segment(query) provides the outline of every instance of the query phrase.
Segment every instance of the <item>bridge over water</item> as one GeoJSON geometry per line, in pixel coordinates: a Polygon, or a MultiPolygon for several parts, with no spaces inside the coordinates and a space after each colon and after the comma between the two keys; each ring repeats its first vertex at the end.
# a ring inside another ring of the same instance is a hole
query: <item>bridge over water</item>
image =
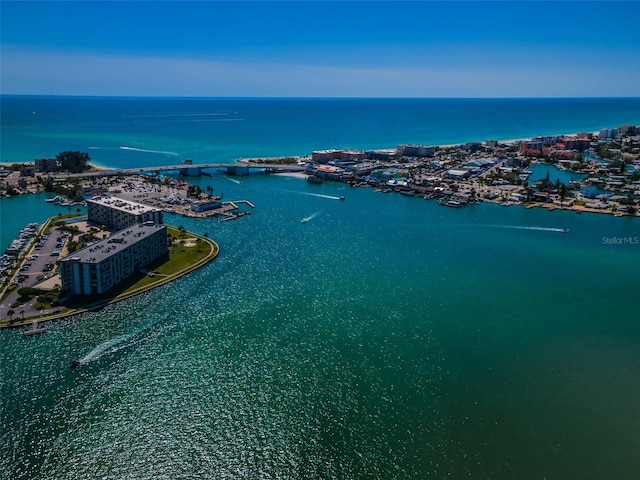
{"type": "Polygon", "coordinates": [[[228,174],[233,175],[248,175],[250,170],[262,170],[266,173],[303,172],[306,167],[301,165],[239,162],[231,163],[210,162],[212,163],[201,163],[165,165],[141,167],[125,169],[107,169],[94,172],[86,172],[74,174],[55,175],[55,179],[100,177],[151,173],[160,174],[161,172],[178,171],[183,175],[188,176],[200,176],[205,169],[214,169],[220,171],[224,171],[228,174]]]}

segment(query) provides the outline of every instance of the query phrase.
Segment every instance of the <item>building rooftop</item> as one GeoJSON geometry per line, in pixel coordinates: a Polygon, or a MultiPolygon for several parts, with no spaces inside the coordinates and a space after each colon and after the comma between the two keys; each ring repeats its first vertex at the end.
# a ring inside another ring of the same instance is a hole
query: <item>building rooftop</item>
{"type": "Polygon", "coordinates": [[[62,262],[98,263],[111,256],[127,248],[143,239],[147,236],[162,228],[166,229],[165,225],[154,224],[148,222],[128,227],[115,233],[108,238],[77,251],[70,254],[66,257],[58,261],[62,262]]]}
{"type": "Polygon", "coordinates": [[[118,210],[125,211],[130,213],[141,214],[158,210],[157,208],[128,200],[124,200],[116,197],[102,196],[96,196],[86,200],[87,202],[91,202],[118,210]]]}

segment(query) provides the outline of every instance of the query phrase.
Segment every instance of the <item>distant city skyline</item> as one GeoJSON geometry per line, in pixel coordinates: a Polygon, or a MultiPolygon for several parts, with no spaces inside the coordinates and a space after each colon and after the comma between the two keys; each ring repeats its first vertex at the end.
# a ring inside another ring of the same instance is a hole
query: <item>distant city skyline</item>
{"type": "Polygon", "coordinates": [[[423,1],[403,2],[373,1],[343,2],[284,1],[186,2],[162,1],[71,1],[61,2],[1,1],[1,33],[1,94],[133,96],[277,97],[640,97],[640,2],[569,1],[505,2],[466,1],[440,2],[423,1]]]}

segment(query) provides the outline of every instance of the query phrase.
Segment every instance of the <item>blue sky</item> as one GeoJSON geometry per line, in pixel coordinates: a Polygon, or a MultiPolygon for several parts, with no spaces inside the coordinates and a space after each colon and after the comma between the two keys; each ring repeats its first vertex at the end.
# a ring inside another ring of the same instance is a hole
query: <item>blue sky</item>
{"type": "Polygon", "coordinates": [[[451,1],[447,2],[325,1],[248,2],[100,1],[0,1],[1,34],[1,94],[200,96],[419,97],[527,97],[640,96],[640,2],[556,1],[451,1]]]}

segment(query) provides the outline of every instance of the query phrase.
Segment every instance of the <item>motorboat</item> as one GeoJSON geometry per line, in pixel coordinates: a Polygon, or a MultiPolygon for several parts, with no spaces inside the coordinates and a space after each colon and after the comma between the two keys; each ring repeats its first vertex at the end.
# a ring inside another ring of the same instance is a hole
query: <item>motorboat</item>
{"type": "Polygon", "coordinates": [[[313,184],[322,184],[323,182],[324,181],[320,178],[312,175],[306,178],[307,182],[313,184]]]}

